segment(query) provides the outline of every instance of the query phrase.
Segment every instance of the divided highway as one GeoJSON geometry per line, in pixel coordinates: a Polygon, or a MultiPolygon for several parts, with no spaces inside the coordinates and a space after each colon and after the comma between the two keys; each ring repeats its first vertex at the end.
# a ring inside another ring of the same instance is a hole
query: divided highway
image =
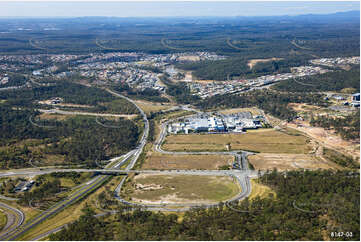
{"type": "Polygon", "coordinates": [[[9,234],[17,228],[24,222],[25,216],[23,212],[19,210],[4,203],[0,202],[0,206],[3,210],[7,217],[7,222],[3,229],[0,232],[0,240],[4,240],[8,234],[9,234]]]}
{"type": "MultiPolygon", "coordinates": [[[[14,230],[9,232],[0,239],[4,240],[15,240],[24,234],[37,225],[41,223],[48,218],[54,215],[62,210],[66,207],[74,203],[89,193],[93,191],[106,181],[108,177],[107,175],[101,175],[86,183],[78,190],[71,195],[66,199],[58,203],[41,213],[30,221],[25,224],[26,225],[16,227],[14,230]]],[[[138,106],[135,102],[128,98],[124,96],[114,92],[106,90],[116,96],[123,98],[129,101],[134,104],[142,115],[145,123],[144,130],[140,143],[136,149],[129,152],[128,154],[124,155],[120,162],[117,162],[118,158],[111,160],[110,165],[107,167],[110,168],[117,169],[118,168],[128,161],[131,156],[131,160],[125,170],[130,170],[134,166],[146,143],[149,131],[149,124],[146,116],[144,112],[138,106]]],[[[18,173],[16,172],[5,173],[8,175],[17,175],[21,173],[20,175],[24,174],[28,171],[22,171],[18,173]]],[[[43,174],[44,170],[40,170],[34,174],[43,174]]],[[[3,172],[0,176],[6,176],[3,172]]]]}
{"type": "MultiPolygon", "coordinates": [[[[55,172],[68,172],[72,171],[79,172],[98,172],[103,174],[96,177],[87,183],[83,184],[66,199],[57,203],[45,211],[42,212],[34,218],[22,226],[20,226],[24,220],[22,216],[22,221],[12,230],[2,235],[1,240],[15,240],[19,238],[31,229],[62,210],[68,206],[78,201],[82,198],[102,185],[111,174],[118,173],[126,175],[130,173],[178,174],[187,175],[229,176],[239,183],[241,191],[238,195],[227,201],[228,202],[240,200],[248,196],[251,192],[250,177],[256,177],[257,173],[248,169],[247,155],[252,154],[244,151],[216,152],[172,152],[162,150],[161,145],[166,135],[166,126],[170,121],[163,123],[160,135],[155,146],[155,150],[161,153],[174,155],[193,154],[216,154],[231,155],[235,156],[240,168],[236,170],[169,170],[165,171],[155,170],[131,170],[133,169],[147,142],[149,131],[149,123],[146,115],[142,109],[132,100],[120,94],[108,89],[105,90],[118,97],[123,98],[134,104],[143,118],[144,124],[144,128],[142,136],[136,149],[133,150],[122,156],[110,160],[109,164],[103,169],[68,169],[46,168],[38,168],[0,173],[0,177],[9,176],[20,176],[37,175],[55,172]],[[118,169],[129,161],[127,166],[123,170],[118,169]]],[[[152,205],[138,204],[127,201],[119,197],[120,190],[126,179],[125,175],[115,190],[115,198],[122,203],[130,205],[140,206],[147,210],[162,211],[184,211],[196,206],[209,207],[218,205],[216,204],[158,204],[152,205]],[[175,206],[183,206],[179,208],[172,208],[175,206]]],[[[59,230],[59,227],[50,231],[44,231],[44,234],[37,237],[39,238],[59,230]]]]}

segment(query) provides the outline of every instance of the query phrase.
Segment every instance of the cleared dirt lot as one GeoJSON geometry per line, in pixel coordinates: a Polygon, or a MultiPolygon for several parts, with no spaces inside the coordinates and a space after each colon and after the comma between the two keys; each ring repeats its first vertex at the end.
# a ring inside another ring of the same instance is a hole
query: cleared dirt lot
{"type": "Polygon", "coordinates": [[[184,175],[164,175],[142,174],[134,177],[128,186],[130,190],[128,194],[132,197],[132,201],[146,203],[210,203],[223,201],[231,198],[238,194],[239,188],[237,184],[229,177],[216,177],[206,176],[184,175]]]}
{"type": "Polygon", "coordinates": [[[221,166],[227,165],[231,165],[234,159],[234,156],[220,155],[170,155],[154,153],[147,157],[141,169],[196,169],[213,170],[217,169],[221,166]]]}
{"type": "Polygon", "coordinates": [[[267,59],[255,59],[249,60],[247,65],[248,65],[251,70],[257,63],[259,63],[272,61],[276,61],[284,59],[282,58],[271,58],[267,59]]]}
{"type": "Polygon", "coordinates": [[[191,55],[187,55],[183,56],[180,56],[178,59],[178,60],[183,61],[199,61],[200,59],[200,57],[199,56],[191,55]]]}
{"type": "Polygon", "coordinates": [[[341,167],[333,163],[320,159],[313,155],[307,154],[277,154],[263,153],[261,154],[252,155],[248,157],[250,163],[254,166],[255,170],[272,170],[276,167],[278,171],[292,170],[301,169],[308,169],[315,170],[319,168],[324,169],[336,169],[341,167]]]}
{"type": "Polygon", "coordinates": [[[311,148],[308,142],[308,138],[299,134],[291,135],[284,132],[268,129],[264,129],[264,131],[252,132],[241,134],[199,134],[177,135],[171,135],[166,137],[163,147],[165,150],[174,151],[226,151],[226,144],[230,142],[232,150],[246,150],[269,153],[282,153],[301,154],[305,154],[309,152],[311,148]]]}
{"type": "Polygon", "coordinates": [[[287,123],[287,126],[299,131],[305,133],[311,137],[311,138],[316,140],[326,147],[331,148],[329,149],[334,149],[346,155],[351,155],[355,159],[360,159],[360,146],[359,141],[355,142],[343,140],[340,136],[336,134],[331,130],[326,130],[323,128],[310,126],[308,122],[300,121],[299,120],[298,124],[292,123],[287,123]]]}

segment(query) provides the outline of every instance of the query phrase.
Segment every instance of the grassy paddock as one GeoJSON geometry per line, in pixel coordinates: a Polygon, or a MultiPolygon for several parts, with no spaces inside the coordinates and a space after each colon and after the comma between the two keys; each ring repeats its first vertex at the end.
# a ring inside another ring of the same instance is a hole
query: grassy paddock
{"type": "Polygon", "coordinates": [[[245,150],[270,153],[284,153],[301,154],[308,153],[310,150],[307,137],[297,134],[293,134],[267,129],[267,132],[251,132],[243,134],[199,134],[177,135],[171,135],[166,137],[163,147],[165,150],[174,151],[226,151],[226,145],[230,142],[232,150],[245,150]]]}
{"type": "Polygon", "coordinates": [[[275,168],[280,171],[290,170],[305,169],[309,169],[314,170],[319,169],[337,169],[340,167],[335,164],[330,162],[326,162],[313,155],[307,154],[282,154],[264,153],[253,155],[248,157],[249,161],[253,166],[255,170],[272,170],[275,168]]]}
{"type": "Polygon", "coordinates": [[[217,169],[221,166],[227,165],[231,165],[234,159],[234,156],[220,155],[170,155],[155,153],[150,154],[152,155],[148,155],[142,167],[144,169],[197,169],[212,170],[217,169]]]}
{"type": "Polygon", "coordinates": [[[139,105],[139,106],[145,113],[149,114],[151,112],[157,112],[163,110],[169,109],[170,108],[174,106],[170,105],[166,105],[168,104],[161,105],[157,103],[154,103],[146,101],[136,101],[137,105],[139,105]]]}
{"type": "Polygon", "coordinates": [[[213,177],[189,175],[146,175],[142,174],[135,177],[130,183],[129,189],[131,189],[131,194],[132,200],[137,202],[154,203],[168,202],[171,203],[188,203],[211,202],[218,202],[226,200],[235,196],[239,191],[238,185],[229,177],[213,177]]]}

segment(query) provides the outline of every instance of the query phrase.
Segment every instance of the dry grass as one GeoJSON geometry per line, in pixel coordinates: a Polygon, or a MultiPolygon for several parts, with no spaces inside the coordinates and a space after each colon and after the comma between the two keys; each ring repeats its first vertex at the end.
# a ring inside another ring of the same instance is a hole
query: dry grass
{"type": "Polygon", "coordinates": [[[320,159],[313,155],[307,154],[276,154],[265,153],[253,155],[248,157],[249,161],[254,167],[257,170],[271,170],[275,168],[280,171],[289,170],[304,169],[308,169],[315,170],[320,168],[323,169],[337,169],[339,166],[330,162],[326,162],[320,159]]]}
{"type": "Polygon", "coordinates": [[[148,155],[142,167],[144,169],[202,169],[207,170],[217,169],[221,166],[227,165],[231,165],[234,159],[234,156],[220,155],[170,155],[155,153],[148,155]]]}
{"type": "Polygon", "coordinates": [[[309,152],[310,148],[306,141],[308,141],[306,137],[301,135],[292,135],[278,131],[266,129],[268,131],[262,132],[251,132],[243,134],[202,134],[174,135],[167,136],[163,147],[165,150],[176,151],[226,151],[226,143],[231,143],[231,150],[247,150],[259,152],[274,153],[304,154],[309,152]]]}
{"type": "Polygon", "coordinates": [[[288,106],[289,107],[291,108],[297,112],[306,112],[318,110],[323,108],[313,105],[311,105],[303,103],[289,103],[288,106]]]}
{"type": "Polygon", "coordinates": [[[272,193],[273,197],[276,197],[276,193],[269,187],[265,185],[258,183],[256,180],[252,179],[251,182],[252,187],[252,191],[249,197],[250,201],[258,196],[262,199],[263,198],[268,198],[272,193]]]}
{"type": "Polygon", "coordinates": [[[43,113],[38,116],[38,117],[43,120],[56,120],[61,121],[65,120],[70,117],[67,115],[57,114],[47,113],[43,113]]]}
{"type": "Polygon", "coordinates": [[[209,203],[223,201],[234,197],[239,191],[238,185],[229,177],[214,177],[206,176],[184,175],[159,175],[144,174],[140,175],[137,175],[130,184],[132,190],[130,195],[133,201],[145,203],[159,203],[163,202],[176,203],[209,203]]]}
{"type": "Polygon", "coordinates": [[[187,55],[185,56],[180,56],[178,59],[178,60],[183,61],[199,61],[200,59],[200,57],[195,55],[187,55]]]}
{"type": "Polygon", "coordinates": [[[166,110],[171,108],[174,107],[174,106],[166,104],[163,105],[150,102],[146,101],[142,101],[136,100],[138,101],[135,101],[139,106],[145,113],[156,112],[163,110],[166,110]]]}
{"type": "Polygon", "coordinates": [[[262,114],[259,110],[258,108],[234,108],[232,109],[226,109],[222,111],[220,111],[220,113],[228,115],[229,114],[237,113],[242,112],[251,112],[253,116],[262,115],[262,114]]]}

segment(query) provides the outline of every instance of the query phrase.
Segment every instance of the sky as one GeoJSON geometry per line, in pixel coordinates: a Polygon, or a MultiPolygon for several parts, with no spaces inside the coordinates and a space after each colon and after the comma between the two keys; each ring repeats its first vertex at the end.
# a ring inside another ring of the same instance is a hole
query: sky
{"type": "Polygon", "coordinates": [[[312,14],[323,14],[356,10],[360,10],[360,1],[347,2],[345,1],[335,2],[337,1],[328,2],[324,1],[320,2],[283,1],[277,2],[269,1],[263,2],[255,1],[251,2],[235,1],[228,2],[222,1],[213,1],[209,2],[203,1],[148,1],[144,2],[136,1],[109,2],[103,1],[65,1],[61,2],[53,1],[6,1],[0,0],[0,17],[71,17],[94,16],[121,17],[171,17],[214,16],[266,16],[289,15],[312,14]]]}

